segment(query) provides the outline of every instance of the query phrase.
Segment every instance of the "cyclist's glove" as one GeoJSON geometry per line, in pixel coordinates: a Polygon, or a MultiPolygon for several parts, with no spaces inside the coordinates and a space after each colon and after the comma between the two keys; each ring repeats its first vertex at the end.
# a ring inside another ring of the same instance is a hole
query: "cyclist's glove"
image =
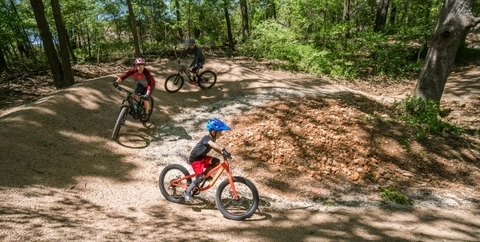
{"type": "Polygon", "coordinates": [[[222,150],[222,156],[226,159],[232,159],[231,155],[224,147],[222,150]]]}
{"type": "Polygon", "coordinates": [[[114,80],[113,85],[116,89],[118,87],[118,83],[115,81],[114,80]]]}
{"type": "Polygon", "coordinates": [[[148,99],[149,98],[149,94],[145,94],[144,96],[143,94],[143,99],[148,99]]]}

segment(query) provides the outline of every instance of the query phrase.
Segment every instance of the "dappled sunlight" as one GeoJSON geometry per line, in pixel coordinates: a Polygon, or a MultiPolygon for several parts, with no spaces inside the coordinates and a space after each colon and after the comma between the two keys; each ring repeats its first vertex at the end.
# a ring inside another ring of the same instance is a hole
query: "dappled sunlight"
{"type": "Polygon", "coordinates": [[[77,141],[94,144],[96,143],[105,145],[105,137],[88,135],[82,133],[74,132],[70,131],[72,130],[59,130],[58,133],[62,135],[66,138],[73,139],[77,141]]]}
{"type": "Polygon", "coordinates": [[[35,121],[29,120],[23,116],[19,115],[12,115],[8,116],[4,119],[5,121],[11,123],[11,128],[21,127],[26,125],[40,128],[43,127],[44,124],[40,123],[35,121]]]}
{"type": "MultiPolygon", "coordinates": [[[[167,237],[171,240],[193,240],[199,236],[204,240],[219,241],[236,240],[275,242],[284,237],[289,241],[359,241],[363,240],[406,241],[416,238],[427,240],[478,241],[478,235],[474,234],[480,222],[461,202],[453,203],[455,207],[442,207],[438,209],[403,207],[396,209],[380,197],[378,187],[395,184],[408,193],[420,188],[430,195],[428,199],[438,199],[434,190],[451,186],[472,189],[465,197],[473,197],[477,174],[457,174],[461,171],[479,170],[478,155],[472,146],[451,146],[445,137],[433,140],[434,146],[403,139],[411,134],[406,127],[382,114],[392,110],[389,105],[344,87],[333,85],[319,78],[309,77],[299,78],[293,74],[262,72],[222,59],[206,63],[206,69],[216,70],[220,81],[209,91],[193,86],[172,94],[164,92],[163,85],[165,77],[177,71],[175,63],[152,63],[151,68],[157,80],[157,88],[153,95],[156,109],[146,125],[128,116],[116,140],[110,139],[114,123],[123,95],[114,89],[111,83],[115,78],[111,76],[64,89],[56,94],[0,117],[0,187],[1,201],[0,238],[7,240],[74,240],[157,241],[167,237]],[[158,189],[158,175],[164,165],[177,162],[187,166],[188,154],[201,134],[205,135],[204,122],[211,115],[227,119],[233,130],[221,142],[227,146],[238,162],[232,163],[236,174],[250,178],[258,188],[262,202],[255,214],[244,222],[231,221],[222,217],[211,200],[199,196],[196,204],[176,204],[165,202],[158,189]],[[440,152],[438,147],[458,153],[440,152]],[[436,160],[430,158],[426,153],[434,153],[436,160]],[[458,175],[465,176],[467,181],[459,180],[458,175]],[[196,233],[185,233],[186,228],[196,233]]],[[[121,84],[133,89],[135,83],[130,79],[121,84]]],[[[460,137],[452,137],[462,144],[469,140],[460,137]]],[[[468,205],[478,200],[470,199],[468,205]]]]}
{"type": "Polygon", "coordinates": [[[91,88],[80,87],[76,87],[74,91],[79,92],[88,93],[88,95],[82,96],[75,95],[75,93],[68,93],[64,95],[65,97],[66,98],[76,103],[80,104],[82,108],[88,109],[91,110],[95,110],[99,108],[100,107],[99,98],[100,97],[102,97],[102,93],[96,90],[92,90],[91,88]],[[86,90],[81,90],[81,89],[85,89],[86,90]]]}
{"type": "MultiPolygon", "coordinates": [[[[335,96],[306,95],[299,97],[294,96],[271,98],[270,102],[261,105],[239,117],[233,119],[232,125],[236,127],[229,135],[228,139],[233,151],[249,162],[244,168],[253,177],[269,180],[270,175],[258,171],[258,167],[267,168],[276,167],[273,172],[281,171],[283,177],[293,178],[299,176],[308,177],[310,186],[328,189],[332,194],[326,195],[307,187],[296,185],[297,190],[291,191],[273,181],[265,184],[267,189],[277,190],[283,194],[288,194],[294,197],[306,197],[314,201],[332,196],[334,203],[358,206],[377,203],[381,201],[347,199],[357,194],[369,194],[380,187],[395,185],[400,187],[405,191],[415,193],[417,189],[423,189],[427,180],[433,188],[443,189],[458,186],[457,181],[461,179],[464,187],[477,186],[473,181],[480,179],[479,166],[474,162],[479,152],[466,153],[461,151],[465,148],[466,140],[453,143],[446,139],[435,137],[435,145],[416,142],[411,130],[407,124],[396,119],[392,106],[368,98],[359,94],[339,93],[335,96]],[[464,165],[448,166],[448,160],[455,158],[443,151],[454,150],[460,152],[457,158],[464,165]],[[335,197],[335,193],[347,195],[335,197]],[[467,160],[468,155],[473,158],[467,160]],[[475,171],[469,173],[463,171],[475,171]]],[[[462,197],[466,194],[456,194],[462,197]]],[[[474,199],[473,193],[469,198],[474,199]]]]}
{"type": "Polygon", "coordinates": [[[22,110],[27,111],[32,111],[36,112],[40,114],[57,115],[57,112],[54,110],[44,107],[27,107],[22,110]]]}

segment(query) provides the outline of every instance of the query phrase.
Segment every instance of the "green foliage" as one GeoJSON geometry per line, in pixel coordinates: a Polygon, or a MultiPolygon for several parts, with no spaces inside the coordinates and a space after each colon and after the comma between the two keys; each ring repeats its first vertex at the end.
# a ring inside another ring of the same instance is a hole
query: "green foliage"
{"type": "Polygon", "coordinates": [[[271,59],[277,67],[293,71],[303,71],[315,74],[326,74],[334,76],[354,76],[352,73],[355,69],[350,61],[346,61],[340,58],[333,53],[327,50],[319,50],[312,45],[303,43],[299,41],[296,34],[289,28],[285,27],[274,21],[265,21],[254,29],[249,40],[241,46],[240,51],[243,55],[251,56],[257,59],[271,59]]]}
{"type": "MultiPolygon", "coordinates": [[[[313,43],[303,43],[298,35],[293,30],[274,21],[266,21],[256,26],[252,33],[250,39],[241,46],[240,50],[242,54],[259,59],[269,59],[278,67],[294,71],[302,71],[314,74],[324,74],[336,77],[351,79],[358,77],[361,73],[370,70],[369,74],[382,75],[398,78],[402,78],[409,73],[418,73],[423,63],[417,60],[418,50],[403,42],[391,40],[384,35],[372,32],[365,32],[357,37],[353,43],[345,43],[332,41],[327,48],[316,45],[320,40],[313,43]]],[[[340,36],[346,26],[338,25],[338,31],[333,31],[328,34],[340,36]]]]}
{"type": "Polygon", "coordinates": [[[430,134],[437,135],[443,132],[452,132],[459,133],[463,132],[461,128],[455,126],[442,121],[439,118],[440,110],[438,104],[432,100],[428,99],[424,99],[414,96],[407,95],[407,97],[396,103],[397,113],[398,118],[408,124],[413,130],[417,139],[422,140],[426,138],[430,134]]]}
{"type": "Polygon", "coordinates": [[[397,189],[393,187],[386,187],[384,188],[380,188],[382,198],[388,201],[393,202],[397,204],[404,205],[410,205],[411,203],[407,197],[407,196],[397,189]]]}

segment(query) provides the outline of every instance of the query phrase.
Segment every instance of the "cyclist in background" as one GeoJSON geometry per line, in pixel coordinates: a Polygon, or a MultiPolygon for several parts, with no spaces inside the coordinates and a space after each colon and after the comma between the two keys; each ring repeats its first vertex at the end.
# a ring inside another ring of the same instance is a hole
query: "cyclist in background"
{"type": "MultiPolygon", "coordinates": [[[[132,67],[124,74],[117,79],[113,84],[116,87],[118,87],[118,83],[122,82],[122,81],[131,76],[135,79],[136,85],[134,93],[137,94],[143,95],[144,99],[145,115],[147,118],[150,111],[150,103],[148,98],[154,90],[155,86],[155,80],[148,69],[144,68],[146,64],[145,59],[139,57],[134,60],[134,67],[132,67]]],[[[134,98],[138,101],[137,97],[134,98]]]]}
{"type": "Polygon", "coordinates": [[[199,67],[203,65],[205,62],[205,56],[202,51],[196,44],[196,40],[192,38],[188,40],[188,48],[182,52],[182,53],[178,59],[179,62],[181,58],[182,58],[188,53],[193,53],[194,58],[192,62],[189,67],[189,72],[190,70],[193,74],[193,82],[190,83],[195,85],[196,81],[196,71],[197,73],[199,67]]]}

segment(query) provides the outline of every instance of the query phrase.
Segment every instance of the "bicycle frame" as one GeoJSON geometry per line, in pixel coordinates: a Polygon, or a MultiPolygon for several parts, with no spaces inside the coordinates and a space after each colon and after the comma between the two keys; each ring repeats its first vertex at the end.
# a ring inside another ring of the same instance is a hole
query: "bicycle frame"
{"type": "Polygon", "coordinates": [[[116,88],[118,89],[125,92],[127,95],[122,101],[121,108],[122,106],[126,106],[129,108],[134,104],[136,103],[137,104],[143,108],[144,108],[143,103],[144,100],[143,97],[129,91],[119,86],[119,87],[116,88]],[[138,99],[139,100],[135,99],[135,95],[138,99]]]}
{"type": "MultiPolygon", "coordinates": [[[[213,177],[211,182],[206,186],[201,186],[199,187],[199,191],[205,191],[211,188],[216,182],[225,170],[227,178],[231,186],[234,197],[238,201],[239,197],[235,188],[233,180],[233,177],[230,171],[230,168],[228,160],[224,160],[224,162],[223,162],[217,166],[207,173],[205,177],[209,177],[211,176],[213,177]]],[[[172,182],[170,183],[176,187],[179,187],[188,188],[188,185],[183,185],[182,186],[181,181],[189,179],[189,178],[194,179],[196,178],[196,174],[192,174],[190,175],[181,177],[181,178],[170,181],[172,182]]]]}
{"type": "MultiPolygon", "coordinates": [[[[185,74],[185,76],[190,80],[188,81],[193,81],[193,79],[188,75],[187,66],[185,65],[181,65],[180,62],[178,63],[181,67],[181,68],[178,73],[180,75],[185,74]]],[[[202,66],[200,66],[195,72],[191,72],[192,74],[194,73],[198,76],[199,71],[204,67],[202,66]]],[[[193,78],[193,75],[192,76],[193,78]]]]}

